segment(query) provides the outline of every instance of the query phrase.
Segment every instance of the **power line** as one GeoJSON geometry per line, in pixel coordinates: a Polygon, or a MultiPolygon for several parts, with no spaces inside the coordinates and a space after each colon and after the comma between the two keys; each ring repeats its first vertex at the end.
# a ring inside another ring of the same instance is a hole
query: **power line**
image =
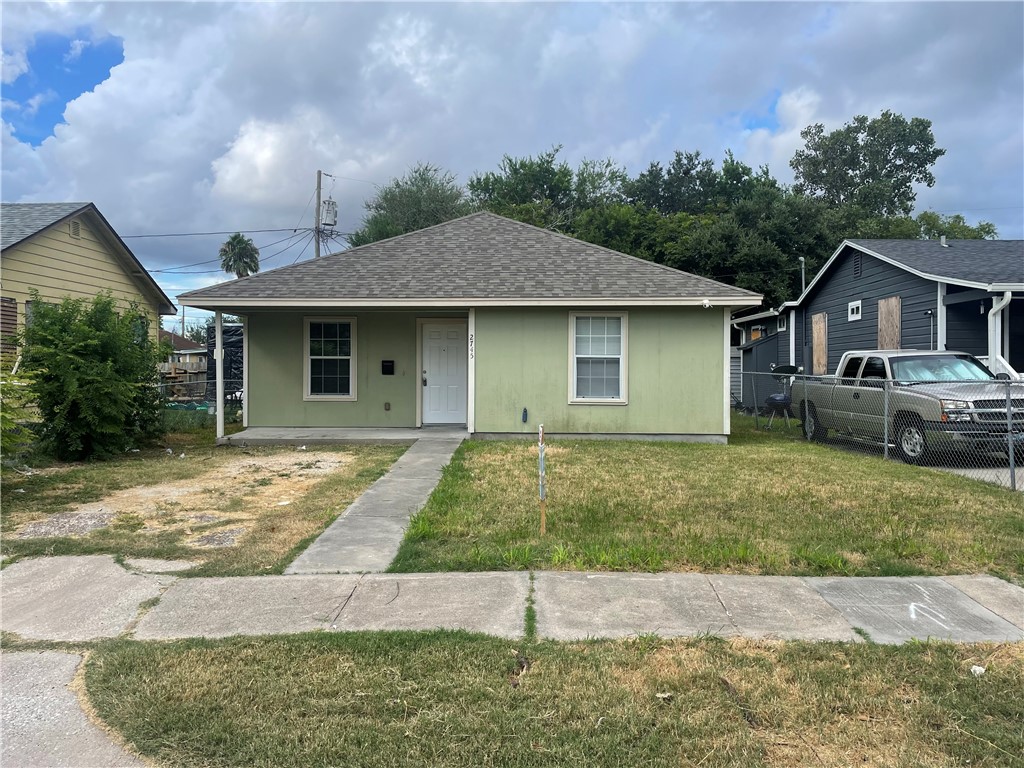
{"type": "Polygon", "coordinates": [[[301,258],[310,244],[316,236],[316,232],[310,233],[310,235],[302,249],[299,254],[296,258],[292,263],[293,264],[297,263],[301,258]]]}
{"type": "MultiPolygon", "coordinates": [[[[152,269],[148,272],[155,273],[171,273],[182,272],[191,267],[200,266],[206,264],[219,263],[220,259],[216,258],[177,267],[161,269],[152,269]]],[[[297,237],[296,230],[293,230],[293,234],[280,240],[257,247],[259,248],[269,248],[297,237]]],[[[266,257],[262,257],[260,261],[265,261],[271,259],[276,254],[266,257]]],[[[201,274],[204,272],[193,272],[193,274],[201,274]]],[[[218,270],[209,270],[209,272],[220,271],[218,270]]]]}
{"type": "Polygon", "coordinates": [[[277,228],[275,229],[239,229],[224,231],[204,232],[171,233],[157,234],[121,235],[121,239],[182,237],[224,235],[229,235],[239,233],[247,234],[254,233],[281,232],[294,231],[294,228],[277,228]]]}

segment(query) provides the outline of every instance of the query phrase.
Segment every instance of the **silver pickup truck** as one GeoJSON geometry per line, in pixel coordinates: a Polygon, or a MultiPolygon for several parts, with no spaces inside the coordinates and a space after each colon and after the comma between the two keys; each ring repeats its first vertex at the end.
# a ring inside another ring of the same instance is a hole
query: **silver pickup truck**
{"type": "Polygon", "coordinates": [[[1024,383],[1009,382],[993,375],[981,362],[967,353],[906,350],[847,351],[841,359],[835,376],[813,377],[792,384],[792,401],[799,409],[807,437],[822,441],[831,429],[841,434],[882,443],[887,437],[901,458],[908,463],[922,463],[936,451],[1007,452],[1012,442],[1016,463],[1024,465],[1024,383]],[[1008,420],[1008,393],[1012,404],[1008,420]]]}

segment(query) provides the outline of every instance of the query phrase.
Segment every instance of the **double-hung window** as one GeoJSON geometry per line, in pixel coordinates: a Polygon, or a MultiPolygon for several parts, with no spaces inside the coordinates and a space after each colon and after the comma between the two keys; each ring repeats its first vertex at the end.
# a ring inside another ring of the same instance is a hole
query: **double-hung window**
{"type": "Polygon", "coordinates": [[[601,314],[570,313],[570,403],[623,404],[627,403],[627,313],[601,314]]]}
{"type": "Polygon", "coordinates": [[[305,399],[316,400],[356,400],[356,322],[354,318],[306,318],[305,326],[305,399]]]}

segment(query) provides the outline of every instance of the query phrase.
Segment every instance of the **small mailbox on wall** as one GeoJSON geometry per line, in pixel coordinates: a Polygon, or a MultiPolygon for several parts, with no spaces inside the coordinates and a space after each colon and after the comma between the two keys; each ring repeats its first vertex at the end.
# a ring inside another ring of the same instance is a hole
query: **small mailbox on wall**
{"type": "Polygon", "coordinates": [[[381,374],[387,376],[393,376],[395,373],[395,364],[394,360],[381,360],[381,374]]]}

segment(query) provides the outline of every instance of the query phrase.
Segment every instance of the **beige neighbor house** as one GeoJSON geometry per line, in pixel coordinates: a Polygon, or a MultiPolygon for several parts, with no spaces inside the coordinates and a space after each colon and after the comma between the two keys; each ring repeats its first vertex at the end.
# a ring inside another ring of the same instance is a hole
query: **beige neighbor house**
{"type": "Polygon", "coordinates": [[[218,327],[224,311],[241,316],[244,324],[243,417],[247,430],[233,439],[255,439],[256,430],[290,430],[294,436],[325,429],[455,427],[478,436],[529,435],[542,423],[549,434],[726,442],[730,429],[729,347],[732,310],[760,305],[762,296],[483,211],[401,236],[186,293],[178,298],[183,304],[215,312],[218,327]]]}
{"type": "Polygon", "coordinates": [[[137,303],[149,319],[151,333],[156,341],[161,315],[175,315],[176,308],[107,221],[93,203],[1,203],[0,208],[0,338],[5,352],[14,350],[9,338],[24,322],[31,289],[37,290],[43,302],[58,302],[67,297],[89,299],[107,290],[126,309],[131,302],[137,303]]]}

